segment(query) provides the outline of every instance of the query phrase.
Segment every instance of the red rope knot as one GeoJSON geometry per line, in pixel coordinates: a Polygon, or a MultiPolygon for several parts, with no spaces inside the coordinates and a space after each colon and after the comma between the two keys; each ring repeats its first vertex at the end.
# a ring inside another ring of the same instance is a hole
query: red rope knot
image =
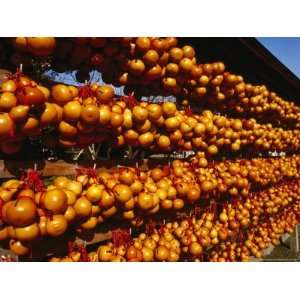
{"type": "Polygon", "coordinates": [[[135,171],[138,177],[139,178],[140,178],[141,172],[141,168],[139,166],[135,166],[135,171]]]}
{"type": "Polygon", "coordinates": [[[168,165],[164,165],[162,169],[164,176],[169,176],[171,172],[171,167],[168,165]]]}
{"type": "Polygon", "coordinates": [[[22,175],[21,180],[22,182],[23,180],[23,186],[26,188],[30,188],[36,192],[41,192],[45,190],[45,186],[42,180],[41,179],[41,172],[31,169],[29,169],[22,175]]]}
{"type": "Polygon", "coordinates": [[[161,235],[165,233],[165,228],[163,224],[161,224],[159,230],[158,230],[161,235]]]}
{"type": "Polygon", "coordinates": [[[188,223],[191,228],[193,225],[193,212],[192,215],[187,218],[188,223]]]}
{"type": "Polygon", "coordinates": [[[21,69],[17,68],[15,73],[13,73],[7,72],[5,75],[5,76],[7,79],[8,80],[14,80],[18,81],[22,75],[23,76],[25,75],[19,70],[21,69]]]}
{"type": "Polygon", "coordinates": [[[238,198],[234,198],[231,202],[233,206],[233,207],[237,207],[239,203],[239,202],[238,198]]]}
{"type": "Polygon", "coordinates": [[[83,262],[90,262],[90,257],[89,259],[88,253],[84,245],[82,244],[78,246],[78,249],[81,255],[80,256],[80,261],[83,262]]]}
{"type": "Polygon", "coordinates": [[[135,106],[138,105],[138,101],[137,100],[133,95],[128,95],[130,96],[125,96],[121,98],[127,103],[127,104],[130,109],[131,109],[135,106]]]}
{"type": "Polygon", "coordinates": [[[69,241],[67,245],[68,249],[68,253],[70,253],[74,251],[75,251],[76,247],[75,243],[71,241],[69,241]]]}
{"type": "Polygon", "coordinates": [[[156,225],[157,225],[156,222],[151,219],[150,219],[148,223],[146,225],[146,234],[149,236],[155,233],[156,225]]]}
{"type": "Polygon", "coordinates": [[[93,90],[92,89],[90,85],[82,85],[84,86],[80,86],[79,89],[78,93],[79,97],[84,98],[92,97],[96,96],[96,92],[93,90]]]}
{"type": "Polygon", "coordinates": [[[188,116],[193,116],[193,112],[190,106],[189,106],[185,108],[185,114],[188,116]]]}
{"type": "Polygon", "coordinates": [[[75,169],[76,173],[76,177],[80,175],[87,175],[89,177],[97,180],[98,178],[96,169],[92,168],[77,168],[75,169]]]}
{"type": "Polygon", "coordinates": [[[196,218],[200,217],[201,213],[202,210],[200,206],[196,206],[194,209],[193,214],[194,217],[196,218]]]}
{"type": "Polygon", "coordinates": [[[129,229],[117,229],[112,231],[112,238],[113,246],[117,248],[117,247],[124,246],[125,246],[129,245],[132,241],[132,239],[131,235],[129,231],[129,229]]]}
{"type": "Polygon", "coordinates": [[[211,201],[209,210],[211,213],[215,213],[217,208],[217,204],[216,201],[212,200],[214,201],[211,201]]]}

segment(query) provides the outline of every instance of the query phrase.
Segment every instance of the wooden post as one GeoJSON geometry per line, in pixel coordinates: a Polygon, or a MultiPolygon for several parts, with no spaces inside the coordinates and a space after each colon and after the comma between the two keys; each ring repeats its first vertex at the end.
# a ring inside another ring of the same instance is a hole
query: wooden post
{"type": "Polygon", "coordinates": [[[299,233],[299,229],[300,225],[296,225],[295,229],[291,235],[290,238],[290,249],[294,252],[299,253],[300,251],[300,244],[299,237],[300,239],[299,233]]]}

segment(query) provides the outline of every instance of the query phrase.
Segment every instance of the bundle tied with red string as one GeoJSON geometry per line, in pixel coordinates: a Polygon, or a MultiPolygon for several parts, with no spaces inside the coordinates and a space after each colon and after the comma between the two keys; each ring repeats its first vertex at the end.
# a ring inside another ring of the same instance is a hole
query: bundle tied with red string
{"type": "Polygon", "coordinates": [[[168,176],[170,175],[172,170],[170,166],[171,165],[165,165],[162,167],[163,175],[167,177],[168,176]]]}
{"type": "Polygon", "coordinates": [[[29,170],[25,171],[21,178],[21,182],[22,180],[23,182],[22,188],[29,188],[33,190],[35,192],[41,192],[45,190],[45,186],[42,180],[41,179],[41,172],[31,169],[27,169],[29,170]]]}
{"type": "Polygon", "coordinates": [[[18,81],[22,75],[23,76],[25,75],[21,72],[20,68],[17,68],[15,73],[12,73],[8,72],[5,74],[6,80],[13,80],[18,81]]]}
{"type": "Polygon", "coordinates": [[[185,111],[186,115],[191,117],[192,115],[193,117],[193,112],[190,106],[189,105],[186,109],[185,107],[185,111]]]}
{"type": "Polygon", "coordinates": [[[200,217],[202,212],[202,208],[198,205],[196,205],[193,210],[192,215],[193,216],[196,218],[199,218],[200,217]]]}
{"type": "Polygon", "coordinates": [[[149,236],[155,233],[155,231],[157,224],[154,220],[150,219],[148,223],[146,225],[146,230],[145,230],[147,235],[149,236]]]}
{"type": "Polygon", "coordinates": [[[70,253],[74,251],[75,251],[76,247],[76,244],[74,242],[70,241],[69,240],[67,245],[68,251],[68,253],[70,253]]]}
{"type": "Polygon", "coordinates": [[[120,99],[124,100],[124,101],[128,106],[131,109],[135,106],[139,104],[139,101],[132,95],[134,94],[127,96],[122,96],[122,98],[120,99]]]}
{"type": "Polygon", "coordinates": [[[84,99],[85,98],[92,97],[96,97],[96,92],[92,89],[90,85],[86,84],[87,85],[80,86],[79,89],[78,93],[79,97],[84,99]]]}
{"type": "Polygon", "coordinates": [[[67,247],[68,245],[68,252],[69,254],[73,252],[79,252],[80,254],[80,262],[90,262],[90,257],[89,259],[88,253],[85,246],[82,244],[77,244],[73,242],[69,241],[67,247]]]}
{"type": "Polygon", "coordinates": [[[211,212],[213,214],[214,218],[213,220],[215,221],[217,218],[217,213],[216,215],[217,209],[217,203],[214,199],[213,202],[212,200],[209,206],[209,212],[211,212]]]}
{"type": "Polygon", "coordinates": [[[158,230],[161,235],[163,235],[164,234],[166,230],[164,224],[161,224],[159,230],[158,230]]]}
{"type": "Polygon", "coordinates": [[[17,70],[14,74],[10,73],[7,73],[6,76],[7,80],[11,80],[15,82],[16,86],[15,94],[17,98],[18,102],[18,104],[30,106],[33,105],[44,105],[46,101],[46,99],[45,95],[40,88],[40,87],[37,83],[26,76],[19,70],[21,69],[17,69],[17,70]]]}
{"type": "Polygon", "coordinates": [[[96,169],[92,168],[77,168],[75,169],[76,173],[76,177],[80,175],[86,175],[90,178],[97,180],[98,180],[97,172],[96,169]]]}
{"type": "Polygon", "coordinates": [[[114,247],[127,246],[131,244],[132,242],[132,238],[129,229],[117,229],[112,231],[112,242],[114,246],[114,247]]]}
{"type": "Polygon", "coordinates": [[[78,251],[79,251],[81,255],[80,256],[80,261],[83,262],[89,262],[90,260],[89,255],[88,257],[88,253],[84,245],[83,244],[79,245],[79,247],[78,251]]]}

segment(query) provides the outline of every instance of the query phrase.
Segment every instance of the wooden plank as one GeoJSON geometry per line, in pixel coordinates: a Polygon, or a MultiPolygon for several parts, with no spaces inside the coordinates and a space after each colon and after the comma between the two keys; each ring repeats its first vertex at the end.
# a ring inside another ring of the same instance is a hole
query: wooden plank
{"type": "Polygon", "coordinates": [[[82,168],[93,167],[96,163],[96,169],[116,167],[117,162],[109,161],[95,161],[97,162],[89,161],[79,161],[77,162],[73,161],[69,162],[60,160],[53,162],[45,160],[40,160],[34,161],[24,160],[0,160],[0,178],[9,178],[20,177],[23,171],[30,168],[35,169],[41,172],[43,176],[60,176],[72,175],[76,174],[76,168],[82,168]]]}
{"type": "Polygon", "coordinates": [[[35,169],[41,171],[44,176],[63,175],[68,175],[75,174],[76,165],[64,162],[64,161],[51,162],[49,161],[19,161],[15,160],[15,161],[2,160],[0,163],[0,178],[9,178],[18,177],[22,174],[23,170],[30,169],[28,168],[35,169]]]}
{"type": "Polygon", "coordinates": [[[295,229],[291,235],[290,240],[290,247],[293,252],[298,253],[300,252],[299,234],[300,225],[297,225],[295,228],[295,229]]]}
{"type": "Polygon", "coordinates": [[[184,153],[165,155],[167,154],[154,154],[146,159],[129,159],[107,160],[102,159],[94,160],[64,160],[50,161],[46,159],[36,160],[0,160],[0,178],[12,178],[21,177],[23,170],[31,169],[35,169],[41,172],[43,176],[60,176],[74,175],[76,172],[76,168],[94,167],[96,164],[96,169],[109,168],[114,168],[120,166],[140,166],[144,171],[151,167],[168,164],[174,159],[182,159],[189,155],[189,151],[184,153]]]}
{"type": "Polygon", "coordinates": [[[151,163],[148,159],[140,160],[105,160],[89,161],[91,160],[83,161],[68,161],[60,160],[56,161],[38,160],[0,160],[0,178],[19,178],[22,174],[24,170],[30,169],[35,169],[41,172],[43,176],[59,176],[76,175],[76,168],[83,168],[92,167],[96,166],[96,170],[105,169],[116,168],[119,166],[140,166],[143,170],[147,170],[150,164],[152,166],[159,164],[165,164],[169,162],[169,160],[164,158],[162,159],[151,159],[151,163]]]}

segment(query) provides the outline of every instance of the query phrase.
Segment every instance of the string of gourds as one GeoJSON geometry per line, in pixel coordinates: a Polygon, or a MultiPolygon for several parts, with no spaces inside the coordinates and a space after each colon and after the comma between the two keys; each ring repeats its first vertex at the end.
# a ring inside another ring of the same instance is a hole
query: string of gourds
{"type": "MultiPolygon", "coordinates": [[[[189,45],[179,46],[177,38],[170,37],[166,38],[150,37],[124,38],[103,38],[105,37],[64,39],[46,38],[23,38],[14,38],[12,42],[17,50],[39,56],[46,56],[50,54],[54,57],[54,61],[61,61],[60,65],[65,65],[72,69],[84,65],[83,69],[97,68],[101,71],[105,80],[117,86],[126,86],[129,91],[135,91],[138,96],[161,94],[172,94],[182,101],[185,105],[193,102],[197,105],[207,104],[224,112],[229,113],[233,111],[237,114],[250,116],[278,124],[299,127],[300,109],[294,102],[284,100],[274,92],[270,91],[265,85],[253,85],[245,82],[242,76],[233,74],[227,71],[223,62],[203,63],[198,63],[195,49],[189,45]]],[[[12,61],[16,64],[22,62],[22,55],[12,61]]],[[[23,54],[23,61],[28,61],[23,54]]]]}
{"type": "Polygon", "coordinates": [[[260,258],[263,250],[278,243],[280,236],[284,233],[291,233],[299,221],[300,213],[299,182],[292,182],[285,185],[276,186],[269,190],[256,194],[257,200],[263,203],[270,200],[263,199],[267,194],[271,200],[273,193],[280,195],[282,201],[288,201],[275,213],[267,214],[256,223],[249,221],[255,216],[251,198],[245,204],[241,201],[234,204],[226,204],[221,212],[212,207],[208,210],[201,212],[200,216],[196,214],[178,221],[170,222],[158,227],[152,224],[148,226],[146,232],[141,233],[138,237],[131,239],[127,232],[118,231],[113,241],[100,246],[97,250],[88,253],[82,248],[71,247],[66,257],[52,257],[49,261],[56,262],[61,261],[65,262],[88,261],[176,261],[180,260],[211,261],[248,261],[251,256],[260,258]],[[244,224],[246,219],[249,224],[244,224]]]}
{"type": "Polygon", "coordinates": [[[6,154],[13,154],[19,152],[25,139],[29,137],[39,138],[43,136],[45,146],[52,148],[58,146],[66,148],[75,147],[85,147],[93,143],[104,143],[114,147],[132,146],[151,151],[167,152],[185,150],[205,151],[210,156],[215,155],[221,150],[235,152],[240,150],[267,151],[285,151],[294,152],[300,149],[300,133],[298,129],[286,130],[275,128],[270,124],[259,124],[253,119],[234,119],[218,115],[207,109],[201,113],[193,113],[190,109],[179,110],[173,102],[167,102],[159,104],[138,102],[132,96],[116,99],[112,86],[100,86],[95,84],[79,88],[59,84],[52,87],[51,92],[45,87],[40,85],[18,72],[6,82],[2,83],[0,99],[0,151],[6,154]]]}
{"type": "MultiPolygon", "coordinates": [[[[143,222],[162,211],[179,211],[192,205],[207,206],[212,199],[221,200],[226,196],[243,199],[246,203],[249,198],[256,202],[256,197],[252,195],[251,189],[299,178],[299,156],[282,158],[243,160],[219,162],[212,166],[204,166],[205,158],[199,157],[198,163],[194,157],[191,163],[174,160],[170,166],[156,167],[144,172],[138,168],[128,168],[122,167],[109,170],[103,170],[98,173],[93,169],[81,169],[75,179],[71,179],[61,176],[57,177],[45,187],[36,171],[29,170],[26,176],[20,180],[14,179],[4,182],[0,188],[1,216],[0,240],[4,241],[10,238],[25,242],[33,241],[44,236],[51,236],[56,237],[64,234],[70,227],[79,231],[94,230],[98,225],[115,216],[130,221],[133,226],[141,226],[143,222]]],[[[263,208],[269,213],[278,211],[277,204],[270,201],[266,207],[257,206],[256,214],[260,215],[263,208]]]]}
{"type": "MultiPolygon", "coordinates": [[[[155,230],[149,239],[149,233],[140,235],[133,243],[116,246],[116,242],[100,247],[98,253],[89,256],[83,251],[78,257],[78,252],[64,260],[80,260],[121,261],[176,261],[187,256],[203,261],[203,253],[213,247],[211,254],[207,259],[220,261],[245,260],[251,254],[259,257],[272,236],[274,244],[279,232],[290,230],[298,219],[299,201],[299,157],[295,155],[287,158],[226,161],[211,163],[206,159],[223,151],[235,152],[240,150],[297,152],[300,147],[299,123],[300,108],[292,102],[285,101],[264,86],[255,86],[245,83],[243,77],[226,71],[223,62],[201,64],[197,63],[195,51],[191,46],[178,47],[176,38],[76,38],[71,40],[71,47],[67,48],[69,41],[63,40],[65,48],[55,38],[17,38],[13,40],[16,48],[36,56],[60,55],[60,59],[72,52],[70,63],[76,65],[89,61],[89,67],[96,66],[103,74],[104,79],[117,86],[125,86],[125,92],[130,96],[116,97],[112,87],[93,84],[78,88],[61,84],[53,85],[50,90],[19,72],[10,76],[1,86],[0,103],[0,152],[7,154],[18,153],[26,137],[43,138],[47,147],[85,147],[93,143],[104,143],[114,147],[130,146],[152,151],[166,152],[186,150],[202,151],[188,162],[173,161],[171,165],[144,171],[138,168],[124,168],[97,173],[92,170],[84,170],[73,180],[59,176],[46,188],[36,172],[30,171],[24,178],[3,183],[0,189],[1,205],[0,240],[18,255],[26,255],[30,253],[33,241],[48,235],[56,237],[65,233],[71,223],[80,230],[92,230],[100,223],[117,214],[137,226],[160,210],[181,210],[185,206],[199,204],[207,207],[207,200],[212,204],[198,217],[187,218],[180,223],[174,222],[155,230]],[[175,95],[182,108],[171,102],[159,103],[137,102],[142,95],[175,95]],[[224,202],[221,210],[214,208],[214,200],[220,200],[222,195],[232,197],[232,201],[224,202]],[[250,191],[276,183],[272,187],[254,194],[250,191]],[[233,112],[239,119],[221,115],[217,112],[228,113],[233,112]],[[250,242],[245,242],[243,231],[247,229],[250,242]],[[281,228],[274,237],[274,224],[281,228]],[[199,107],[212,108],[199,112],[199,107]],[[251,117],[257,118],[265,124],[261,124],[251,117]]],[[[120,240],[125,239],[129,235],[121,234],[120,240]]]]}
{"type": "Polygon", "coordinates": [[[214,262],[239,261],[247,261],[253,256],[258,259],[263,258],[264,250],[273,245],[274,246],[278,245],[281,237],[284,233],[292,233],[296,225],[299,224],[300,214],[300,204],[299,201],[293,205],[286,208],[281,212],[276,215],[269,218],[255,227],[249,229],[241,240],[230,242],[226,242],[216,247],[216,249],[212,251],[207,260],[214,262]]]}

